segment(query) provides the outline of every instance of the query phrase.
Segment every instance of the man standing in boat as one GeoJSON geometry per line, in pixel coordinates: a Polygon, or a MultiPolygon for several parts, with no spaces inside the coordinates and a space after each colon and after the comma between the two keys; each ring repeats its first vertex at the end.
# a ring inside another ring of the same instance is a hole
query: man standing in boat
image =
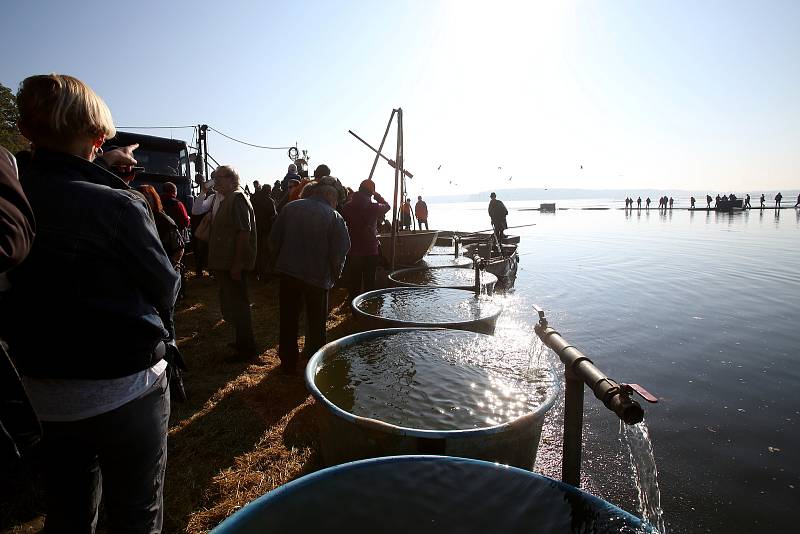
{"type": "Polygon", "coordinates": [[[421,231],[423,223],[426,228],[424,229],[429,230],[428,221],[428,210],[426,202],[422,200],[422,196],[418,196],[418,200],[415,206],[415,214],[418,222],[418,226],[421,231]]]}
{"type": "Polygon", "coordinates": [[[490,200],[488,208],[488,211],[494,231],[499,241],[500,240],[505,237],[504,230],[508,228],[506,218],[508,212],[502,201],[497,200],[495,191],[490,194],[490,200]]]}

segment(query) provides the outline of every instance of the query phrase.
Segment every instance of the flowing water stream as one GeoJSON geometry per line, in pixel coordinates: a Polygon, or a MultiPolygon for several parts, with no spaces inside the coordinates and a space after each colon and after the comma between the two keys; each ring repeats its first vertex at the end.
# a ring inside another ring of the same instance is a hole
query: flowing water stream
{"type": "Polygon", "coordinates": [[[647,425],[644,421],[635,425],[628,425],[620,421],[620,441],[624,443],[629,453],[633,482],[637,492],[638,504],[638,512],[640,517],[658,529],[661,534],[667,534],[661,504],[661,497],[657,477],[657,469],[647,425]]]}

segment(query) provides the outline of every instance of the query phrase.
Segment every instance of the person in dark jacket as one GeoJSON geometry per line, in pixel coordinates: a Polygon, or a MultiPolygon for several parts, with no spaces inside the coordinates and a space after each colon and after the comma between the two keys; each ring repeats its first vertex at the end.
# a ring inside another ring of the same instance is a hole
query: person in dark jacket
{"type": "Polygon", "coordinates": [[[277,214],[275,204],[271,196],[271,186],[267,184],[251,197],[251,199],[256,221],[257,234],[262,237],[257,240],[257,245],[256,266],[255,270],[257,278],[261,281],[267,280],[270,274],[268,237],[271,230],[272,224],[277,214]]]}
{"type": "Polygon", "coordinates": [[[377,264],[379,254],[377,232],[377,224],[391,208],[381,195],[375,191],[375,183],[371,180],[364,180],[360,185],[359,190],[353,193],[350,200],[343,207],[342,214],[346,222],[351,244],[347,257],[345,273],[350,302],[361,293],[362,287],[365,292],[374,289],[377,264]],[[373,196],[377,202],[372,202],[373,196]]]}
{"type": "Polygon", "coordinates": [[[508,213],[508,211],[502,201],[496,199],[496,193],[492,192],[490,195],[490,200],[488,208],[488,211],[495,234],[499,242],[504,236],[504,231],[508,226],[506,220],[508,213]]]}
{"type": "Polygon", "coordinates": [[[280,304],[279,345],[278,353],[281,363],[281,371],[288,374],[295,374],[299,355],[297,342],[299,314],[304,306],[306,314],[306,332],[304,353],[309,357],[326,343],[326,321],[328,313],[328,291],[340,276],[350,244],[347,228],[341,215],[334,209],[338,201],[338,193],[335,187],[321,182],[308,184],[306,193],[309,197],[288,203],[279,214],[272,228],[269,238],[271,252],[275,260],[275,271],[281,274],[279,297],[280,304]]]}
{"type": "Polygon", "coordinates": [[[298,173],[296,164],[292,163],[288,167],[287,173],[283,179],[281,183],[281,187],[282,191],[287,192],[289,180],[297,180],[299,184],[302,180],[302,177],[298,173]]]}
{"type": "MultiPolygon", "coordinates": [[[[26,257],[33,243],[35,228],[33,212],[25,196],[18,180],[15,157],[0,145],[0,308],[4,307],[2,297],[4,291],[8,289],[6,272],[20,264],[26,257]]],[[[8,465],[12,465],[32,448],[41,439],[41,428],[14,364],[6,352],[1,338],[0,340],[0,479],[2,479],[8,465]]],[[[2,313],[14,313],[13,309],[2,309],[2,313]]]]}
{"type": "MultiPolygon", "coordinates": [[[[47,511],[44,528],[46,532],[93,532],[101,493],[104,497],[109,532],[161,532],[163,520],[163,488],[170,403],[166,377],[165,340],[169,334],[160,315],[174,306],[179,278],[162,247],[145,199],[101,165],[94,163],[101,144],[116,133],[108,107],[86,84],[70,76],[53,74],[28,77],[22,83],[17,97],[20,132],[33,143],[34,155],[21,183],[37,220],[37,235],[27,260],[9,273],[12,316],[2,321],[9,325],[7,339],[43,428],[42,452],[47,511]]],[[[136,164],[129,154],[127,165],[136,164]]]]}

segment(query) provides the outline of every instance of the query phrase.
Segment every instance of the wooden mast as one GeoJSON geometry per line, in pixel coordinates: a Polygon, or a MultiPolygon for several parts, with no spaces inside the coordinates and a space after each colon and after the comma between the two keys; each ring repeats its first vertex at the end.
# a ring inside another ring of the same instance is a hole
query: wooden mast
{"type": "Polygon", "coordinates": [[[396,158],[395,161],[395,176],[393,202],[392,239],[391,271],[394,271],[396,266],[397,243],[398,223],[398,196],[400,185],[402,162],[402,108],[396,108],[398,124],[397,129],[396,158]]]}

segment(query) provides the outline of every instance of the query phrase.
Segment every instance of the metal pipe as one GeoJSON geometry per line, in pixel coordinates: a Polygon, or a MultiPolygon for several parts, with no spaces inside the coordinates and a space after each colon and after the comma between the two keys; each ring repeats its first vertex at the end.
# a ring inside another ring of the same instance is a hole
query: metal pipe
{"type": "Polygon", "coordinates": [[[479,256],[473,256],[473,262],[475,275],[475,279],[474,288],[476,295],[480,295],[481,291],[480,267],[479,256]]]}
{"type": "Polygon", "coordinates": [[[588,386],[602,403],[627,424],[635,424],[643,421],[644,411],[640,404],[630,397],[635,391],[649,402],[657,402],[655,398],[638,385],[619,384],[604,374],[580,351],[569,343],[556,331],[548,325],[544,312],[541,308],[534,306],[539,316],[539,321],[533,330],[545,345],[555,352],[565,367],[565,397],[564,436],[562,466],[562,481],[578,487],[580,482],[583,406],[583,385],[588,386]]]}

